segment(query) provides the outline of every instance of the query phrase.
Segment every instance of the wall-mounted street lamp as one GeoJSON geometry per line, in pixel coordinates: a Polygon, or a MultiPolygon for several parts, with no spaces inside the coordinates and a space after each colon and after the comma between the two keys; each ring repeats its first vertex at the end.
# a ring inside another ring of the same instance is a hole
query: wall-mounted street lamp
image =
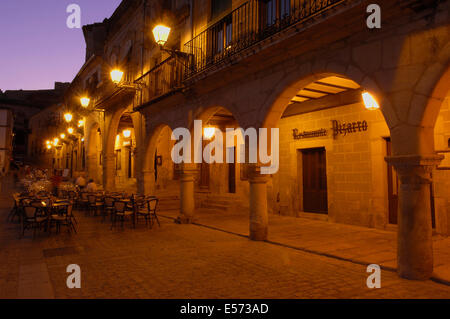
{"type": "Polygon", "coordinates": [[[86,97],[82,97],[81,99],[80,97],[80,102],[82,107],[88,107],[90,102],[90,98],[86,97]]]}
{"type": "Polygon", "coordinates": [[[137,91],[141,90],[146,86],[144,82],[142,81],[128,82],[124,82],[123,79],[124,72],[118,69],[115,69],[110,72],[111,81],[118,87],[121,88],[133,89],[137,91]]]}
{"type": "Polygon", "coordinates": [[[61,132],[60,137],[62,140],[65,139],[66,136],[63,132],[62,134],[61,132]]]}
{"type": "Polygon", "coordinates": [[[78,122],[78,126],[79,128],[83,126],[84,126],[84,120],[79,120],[78,122]]]}
{"type": "Polygon", "coordinates": [[[214,137],[215,133],[215,127],[205,127],[203,130],[203,135],[205,139],[206,140],[210,140],[214,137]]]}
{"type": "Polygon", "coordinates": [[[71,113],[65,113],[64,116],[66,122],[70,123],[72,121],[73,117],[71,113]]]}
{"type": "Polygon", "coordinates": [[[164,51],[168,53],[172,56],[177,56],[181,57],[186,60],[187,60],[193,55],[177,50],[169,49],[164,47],[168,40],[170,34],[171,28],[161,24],[158,25],[153,28],[153,33],[155,41],[159,46],[160,50],[164,51]]]}
{"type": "Polygon", "coordinates": [[[377,101],[376,100],[369,92],[366,91],[362,93],[362,96],[366,109],[371,110],[376,110],[380,108],[380,107],[377,101]]]}
{"type": "Polygon", "coordinates": [[[120,70],[116,69],[115,69],[111,71],[110,74],[112,82],[116,84],[117,85],[121,83],[122,81],[123,76],[124,72],[120,70]]]}
{"type": "Polygon", "coordinates": [[[168,40],[169,35],[171,30],[172,29],[168,27],[163,25],[158,25],[153,29],[153,33],[156,43],[161,46],[164,46],[168,40]]]}
{"type": "Polygon", "coordinates": [[[74,129],[71,127],[70,126],[67,130],[67,131],[69,134],[73,134],[74,133],[74,129]]]}
{"type": "Polygon", "coordinates": [[[122,133],[124,137],[125,138],[130,138],[131,136],[131,130],[127,129],[125,129],[125,131],[124,129],[122,133]]]}

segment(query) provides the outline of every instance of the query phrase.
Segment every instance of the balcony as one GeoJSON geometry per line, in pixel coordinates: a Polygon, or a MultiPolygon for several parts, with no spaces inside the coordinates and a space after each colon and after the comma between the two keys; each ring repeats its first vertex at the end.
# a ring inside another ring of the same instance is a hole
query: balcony
{"type": "Polygon", "coordinates": [[[135,81],[144,83],[145,87],[141,93],[141,104],[138,108],[151,104],[159,100],[180,90],[181,90],[184,71],[184,66],[178,57],[171,56],[155,66],[135,81]]]}
{"type": "Polygon", "coordinates": [[[185,80],[195,75],[223,62],[230,57],[251,46],[293,25],[304,22],[312,17],[332,8],[344,0],[250,0],[234,10],[228,15],[202,32],[185,44],[184,51],[192,55],[192,57],[186,66],[185,80]]]}

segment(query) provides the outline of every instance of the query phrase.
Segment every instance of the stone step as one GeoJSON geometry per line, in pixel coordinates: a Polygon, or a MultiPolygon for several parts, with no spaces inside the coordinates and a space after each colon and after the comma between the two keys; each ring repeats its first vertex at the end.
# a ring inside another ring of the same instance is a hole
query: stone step
{"type": "Polygon", "coordinates": [[[236,209],[240,205],[241,201],[236,194],[209,194],[202,198],[200,196],[200,207],[203,208],[216,210],[223,211],[230,211],[236,209]]]}

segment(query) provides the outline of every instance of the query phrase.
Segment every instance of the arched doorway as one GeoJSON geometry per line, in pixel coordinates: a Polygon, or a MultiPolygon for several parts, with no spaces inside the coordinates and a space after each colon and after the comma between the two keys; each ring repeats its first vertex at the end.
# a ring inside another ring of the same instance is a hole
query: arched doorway
{"type": "Polygon", "coordinates": [[[326,219],[335,222],[371,227],[385,228],[388,224],[389,211],[389,203],[395,196],[395,190],[389,188],[389,180],[388,167],[384,160],[388,155],[390,132],[380,109],[368,110],[363,103],[362,94],[365,90],[360,84],[343,75],[335,74],[318,75],[310,82],[300,87],[290,99],[276,125],[280,131],[280,168],[269,183],[269,190],[273,187],[272,202],[268,203],[276,214],[326,219]]]}
{"type": "Polygon", "coordinates": [[[293,73],[278,83],[260,110],[260,124],[263,128],[279,130],[279,141],[268,140],[269,152],[273,145],[277,145],[279,149],[279,169],[274,175],[262,175],[258,167],[251,173],[250,184],[250,237],[257,240],[267,240],[268,228],[268,212],[272,211],[276,214],[327,220],[335,222],[383,228],[387,225],[388,207],[387,165],[385,161],[389,128],[383,116],[383,108],[389,109],[390,105],[373,82],[366,77],[364,87],[358,82],[343,74],[332,72],[324,72],[296,77],[293,73]],[[367,90],[382,108],[369,111],[363,102],[363,94],[367,90]]]}
{"type": "Polygon", "coordinates": [[[129,192],[130,193],[136,193],[137,189],[136,178],[136,146],[137,148],[135,131],[132,118],[130,113],[124,112],[119,119],[114,142],[114,160],[115,182],[115,186],[116,190],[129,192]]]}
{"type": "Polygon", "coordinates": [[[202,162],[197,164],[196,191],[197,206],[208,209],[213,209],[218,211],[235,210],[238,206],[247,205],[246,199],[248,196],[248,177],[245,170],[246,166],[239,163],[238,158],[242,146],[236,137],[232,143],[227,146],[226,139],[226,133],[227,129],[235,129],[240,127],[236,118],[230,110],[224,107],[217,107],[211,107],[201,111],[201,113],[195,118],[202,121],[202,142],[201,149],[203,154],[202,162]],[[218,155],[218,161],[213,161],[211,156],[216,156],[216,150],[209,152],[210,146],[217,140],[217,134],[221,134],[221,138],[223,142],[222,156],[218,155]]]}
{"type": "Polygon", "coordinates": [[[165,196],[169,194],[178,194],[179,190],[179,174],[178,165],[174,164],[171,158],[171,152],[175,141],[171,141],[172,130],[167,124],[161,124],[156,126],[156,127],[149,136],[146,153],[143,165],[143,187],[145,195],[154,195],[165,196]]]}

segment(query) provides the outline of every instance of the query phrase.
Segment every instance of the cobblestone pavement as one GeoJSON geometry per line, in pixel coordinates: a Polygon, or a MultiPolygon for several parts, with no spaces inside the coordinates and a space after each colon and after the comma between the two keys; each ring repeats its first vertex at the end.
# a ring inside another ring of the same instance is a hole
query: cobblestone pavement
{"type": "Polygon", "coordinates": [[[450,297],[450,287],[429,281],[418,282],[399,279],[395,273],[382,270],[382,288],[373,290],[366,287],[366,270],[364,266],[261,242],[254,242],[242,237],[194,225],[176,225],[169,219],[161,218],[161,228],[147,229],[143,223],[133,230],[128,224],[124,229],[110,230],[109,223],[101,223],[100,217],[87,217],[78,211],[79,233],[71,235],[64,231],[57,235],[40,234],[33,239],[30,233],[19,240],[19,224],[4,223],[7,211],[3,209],[1,213],[0,254],[0,298],[43,298],[58,298],[446,298],[450,297]],[[66,267],[70,264],[79,264],[82,272],[82,288],[70,290],[66,286],[66,267]]]}
{"type": "MultiPolygon", "coordinates": [[[[387,269],[393,270],[397,268],[396,252],[397,236],[396,230],[393,225],[390,231],[336,223],[323,220],[316,220],[309,218],[299,218],[269,214],[269,241],[283,245],[326,256],[332,256],[342,259],[362,264],[378,264],[387,269]]],[[[208,209],[197,209],[195,217],[197,224],[245,236],[249,235],[249,224],[248,211],[230,211],[226,212],[208,209]]],[[[433,235],[434,269],[433,278],[442,282],[450,283],[450,238],[439,235],[433,235]]],[[[179,213],[175,210],[168,210],[161,213],[168,217],[176,218],[179,213]]]]}

